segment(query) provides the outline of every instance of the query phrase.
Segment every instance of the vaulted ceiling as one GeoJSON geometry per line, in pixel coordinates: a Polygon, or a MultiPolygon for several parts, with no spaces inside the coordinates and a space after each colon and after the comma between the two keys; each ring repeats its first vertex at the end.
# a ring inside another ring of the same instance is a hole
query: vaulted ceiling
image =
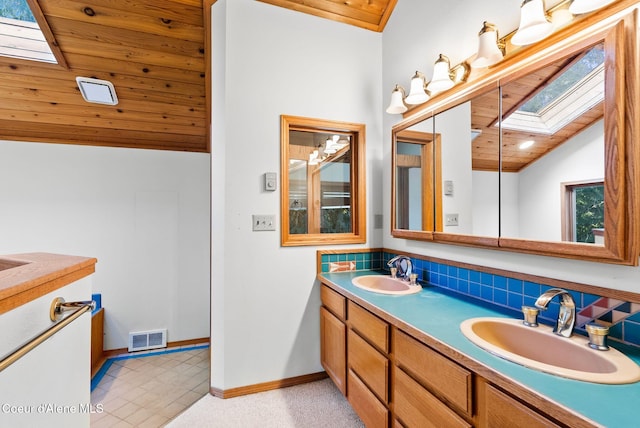
{"type": "MultiPolygon", "coordinates": [[[[206,25],[205,20],[210,6],[216,0],[87,0],[27,0],[49,41],[62,59],[57,65],[0,56],[0,140],[35,141],[87,145],[202,152],[209,152],[208,70],[206,25]],[[119,103],[114,106],[87,103],[81,95],[75,80],[77,76],[107,80],[114,83],[119,103]]],[[[354,0],[344,1],[322,0],[263,0],[268,3],[381,32],[397,0],[354,0]]]]}
{"type": "Polygon", "coordinates": [[[378,32],[382,32],[398,0],[258,0],[263,2],[309,14],[322,17],[356,26],[378,32]]]}
{"type": "Polygon", "coordinates": [[[67,66],[4,57],[0,57],[0,140],[56,142],[75,144],[204,152],[209,150],[208,136],[206,42],[203,0],[90,0],[86,2],[73,0],[28,0],[41,10],[40,24],[48,25],[67,66]],[[75,80],[76,76],[104,79],[114,83],[119,102],[114,106],[86,103],[80,93],[75,80]]]}

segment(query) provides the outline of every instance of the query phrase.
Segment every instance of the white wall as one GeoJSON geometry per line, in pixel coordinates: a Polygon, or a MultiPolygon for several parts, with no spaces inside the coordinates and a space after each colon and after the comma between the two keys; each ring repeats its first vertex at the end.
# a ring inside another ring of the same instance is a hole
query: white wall
{"type": "Polygon", "coordinates": [[[95,257],[99,259],[93,279],[93,292],[101,293],[105,314],[105,349],[127,348],[128,332],[156,328],[168,328],[168,341],[209,337],[209,182],[209,155],[204,154],[50,144],[0,141],[0,227],[0,254],[32,252],[46,252],[95,257]]]}
{"type": "Polygon", "coordinates": [[[226,389],[271,381],[322,371],[319,359],[319,290],[316,281],[316,247],[281,247],[279,222],[276,232],[251,232],[251,214],[279,214],[280,193],[263,191],[261,185],[263,172],[280,172],[280,115],[285,114],[366,124],[367,194],[367,246],[380,246],[380,230],[373,230],[374,214],[382,214],[380,189],[382,132],[381,119],[381,34],[250,0],[219,0],[212,6],[213,33],[212,243],[212,387],[226,389]]]}
{"type": "MultiPolygon", "coordinates": [[[[457,0],[442,2],[427,2],[420,0],[404,0],[398,2],[383,34],[383,100],[378,109],[382,112],[388,104],[391,91],[397,82],[407,87],[411,77],[416,70],[423,71],[430,79],[434,63],[440,52],[450,57],[452,64],[457,64],[475,53],[477,46],[477,35],[484,20],[495,23],[503,35],[518,27],[520,2],[509,0],[497,0],[490,2],[472,2],[457,0]]],[[[384,247],[454,260],[617,289],[639,292],[640,268],[528,255],[397,239],[390,237],[389,221],[385,221],[383,236],[384,247]]],[[[390,191],[390,157],[391,145],[389,136],[392,125],[401,120],[400,116],[384,114],[383,167],[383,194],[388,195],[390,191]]],[[[385,214],[390,210],[390,198],[386,197],[383,201],[385,214]]],[[[546,6],[550,7],[558,2],[546,1],[546,6]]]]}
{"type": "Polygon", "coordinates": [[[596,181],[604,179],[604,125],[602,119],[517,174],[520,175],[518,192],[520,196],[519,213],[519,223],[520,237],[527,239],[558,241],[562,239],[561,204],[560,183],[590,180],[596,181]]]}
{"type": "Polygon", "coordinates": [[[473,233],[473,223],[472,200],[474,188],[472,180],[471,136],[469,131],[471,127],[471,103],[467,102],[437,115],[435,119],[435,128],[441,139],[441,149],[442,181],[452,181],[454,190],[452,195],[446,195],[444,187],[442,197],[443,232],[469,234],[473,233]],[[458,226],[447,226],[446,217],[449,213],[457,215],[458,219],[458,226]]]}

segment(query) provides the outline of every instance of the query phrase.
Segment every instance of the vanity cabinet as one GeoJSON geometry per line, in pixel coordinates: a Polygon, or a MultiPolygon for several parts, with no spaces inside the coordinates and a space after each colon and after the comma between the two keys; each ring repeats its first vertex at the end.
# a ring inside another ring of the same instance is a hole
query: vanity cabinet
{"type": "Polygon", "coordinates": [[[322,306],[320,310],[321,342],[321,363],[330,377],[368,427],[380,427],[385,428],[389,426],[389,361],[388,357],[390,338],[390,328],[388,324],[365,309],[350,301],[329,287],[322,285],[321,290],[322,306]]]}
{"type": "Polygon", "coordinates": [[[420,332],[384,313],[376,314],[375,307],[369,310],[325,284],[320,288],[323,305],[321,309],[321,361],[327,372],[367,427],[398,427],[509,428],[522,426],[533,427],[584,427],[592,425],[577,417],[564,414],[560,407],[540,397],[528,396],[526,391],[518,391],[518,386],[498,376],[494,378],[476,367],[457,354],[450,354],[430,340],[422,339],[420,332]],[[512,386],[516,390],[512,393],[508,392],[512,386]]]}

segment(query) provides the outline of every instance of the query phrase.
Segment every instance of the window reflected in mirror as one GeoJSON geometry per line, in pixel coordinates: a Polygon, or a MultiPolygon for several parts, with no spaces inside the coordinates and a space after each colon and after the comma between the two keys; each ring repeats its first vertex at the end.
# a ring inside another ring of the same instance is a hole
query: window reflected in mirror
{"type": "Polygon", "coordinates": [[[562,227],[563,236],[565,241],[587,243],[592,243],[604,245],[604,180],[594,182],[562,183],[562,191],[564,195],[563,213],[564,221],[562,227]]]}
{"type": "Polygon", "coordinates": [[[282,227],[282,245],[303,245],[364,242],[364,191],[364,165],[362,160],[364,143],[364,125],[288,116],[282,116],[282,171],[283,183],[281,205],[282,227]]]}

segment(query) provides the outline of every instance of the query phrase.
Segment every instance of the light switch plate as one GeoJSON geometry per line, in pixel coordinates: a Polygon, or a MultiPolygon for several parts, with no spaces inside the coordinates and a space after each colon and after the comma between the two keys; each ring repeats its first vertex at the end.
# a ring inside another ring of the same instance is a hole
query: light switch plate
{"type": "Polygon", "coordinates": [[[275,191],[277,188],[277,173],[273,172],[268,172],[264,174],[264,190],[269,191],[275,191]]]}
{"type": "Polygon", "coordinates": [[[444,195],[451,196],[453,196],[454,192],[454,185],[452,180],[445,180],[444,183],[444,195]]]}
{"type": "Polygon", "coordinates": [[[252,215],[253,226],[252,229],[254,231],[276,231],[276,222],[275,215],[252,215]]]}

